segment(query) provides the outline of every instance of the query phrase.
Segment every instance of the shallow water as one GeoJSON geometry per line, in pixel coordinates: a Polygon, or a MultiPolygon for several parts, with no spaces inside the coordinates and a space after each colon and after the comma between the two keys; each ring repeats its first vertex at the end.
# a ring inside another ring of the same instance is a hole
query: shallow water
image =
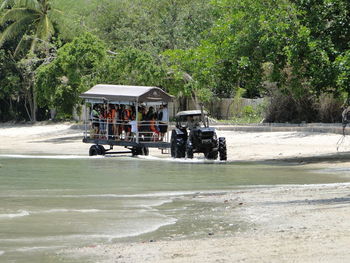
{"type": "Polygon", "coordinates": [[[194,202],[189,197],[199,193],[204,194],[223,193],[243,187],[254,187],[264,185],[289,184],[312,184],[344,182],[349,181],[348,170],[337,173],[328,170],[314,171],[304,169],[299,166],[288,165],[214,162],[201,159],[187,160],[175,160],[167,158],[142,157],[144,158],[116,157],[46,156],[0,155],[0,262],[54,262],[60,259],[54,254],[62,248],[128,240],[140,240],[194,237],[200,237],[218,229],[229,234],[244,226],[238,219],[224,219],[220,205],[194,202]]]}

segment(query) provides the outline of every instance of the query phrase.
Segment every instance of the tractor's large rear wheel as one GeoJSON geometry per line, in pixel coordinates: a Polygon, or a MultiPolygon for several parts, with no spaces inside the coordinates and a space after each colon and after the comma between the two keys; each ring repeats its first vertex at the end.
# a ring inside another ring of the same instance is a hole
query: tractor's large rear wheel
{"type": "Polygon", "coordinates": [[[183,138],[177,138],[175,146],[175,158],[184,158],[186,154],[186,144],[183,138]]]}
{"type": "Polygon", "coordinates": [[[227,154],[226,139],[224,137],[220,137],[219,140],[219,150],[220,160],[225,161],[227,160],[227,154]]]}
{"type": "Polygon", "coordinates": [[[186,154],[186,143],[184,139],[182,136],[178,136],[175,131],[176,130],[173,130],[171,138],[171,156],[174,158],[184,158],[186,154]]]}

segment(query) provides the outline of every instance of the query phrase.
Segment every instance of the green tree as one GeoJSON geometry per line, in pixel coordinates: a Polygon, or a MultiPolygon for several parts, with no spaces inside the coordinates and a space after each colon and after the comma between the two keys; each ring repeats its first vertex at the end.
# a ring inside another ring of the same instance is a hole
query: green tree
{"type": "Polygon", "coordinates": [[[15,63],[18,75],[20,76],[25,108],[28,114],[30,120],[35,122],[37,119],[37,113],[36,90],[34,84],[34,70],[45,60],[44,56],[50,56],[50,47],[49,42],[55,31],[53,21],[60,11],[51,7],[51,0],[5,0],[1,2],[2,14],[0,21],[0,26],[2,29],[0,35],[0,47],[6,47],[3,45],[10,42],[16,44],[6,46],[7,50],[14,54],[12,56],[16,63],[15,63]]]}
{"type": "Polygon", "coordinates": [[[337,84],[340,92],[346,93],[348,97],[350,93],[350,50],[349,50],[342,55],[338,56],[335,62],[338,71],[337,80],[337,84]]]}
{"type": "Polygon", "coordinates": [[[103,64],[100,64],[96,71],[96,74],[90,76],[92,78],[85,78],[89,86],[100,83],[131,85],[156,86],[164,87],[165,72],[160,62],[159,57],[151,55],[147,52],[133,48],[125,48],[120,50],[113,55],[108,57],[103,64]]]}
{"type": "Polygon", "coordinates": [[[94,12],[87,15],[86,23],[99,37],[108,43],[112,50],[131,47],[144,50],[156,54],[167,49],[180,48],[187,48],[197,46],[202,38],[202,32],[210,28],[214,20],[214,15],[210,1],[202,0],[192,0],[188,1],[180,0],[151,0],[147,1],[139,0],[102,0],[94,12]]]}
{"type": "MultiPolygon", "coordinates": [[[[53,22],[55,15],[59,15],[61,13],[57,9],[51,8],[51,0],[15,0],[11,6],[3,14],[0,21],[0,25],[6,28],[0,33],[0,47],[7,41],[13,38],[17,37],[19,40],[14,51],[14,56],[18,53],[20,49],[24,47],[29,39],[29,50],[34,53],[38,40],[48,41],[55,32],[53,22]]],[[[3,1],[3,6],[7,1],[3,1]]]]}
{"type": "Polygon", "coordinates": [[[36,76],[36,85],[38,93],[38,101],[40,105],[47,105],[51,108],[56,108],[60,114],[64,114],[71,115],[73,107],[79,102],[79,95],[90,87],[84,85],[84,78],[90,78],[96,73],[96,69],[104,60],[106,56],[106,48],[104,43],[96,37],[89,33],[86,33],[81,36],[76,38],[71,42],[66,44],[59,49],[57,53],[57,57],[50,63],[39,67],[36,76]]]}
{"type": "Polygon", "coordinates": [[[15,63],[8,54],[7,55],[4,49],[0,49],[0,121],[9,121],[15,119],[24,119],[24,116],[20,113],[22,109],[22,102],[21,98],[22,96],[20,87],[21,85],[20,78],[17,73],[15,63]]]}

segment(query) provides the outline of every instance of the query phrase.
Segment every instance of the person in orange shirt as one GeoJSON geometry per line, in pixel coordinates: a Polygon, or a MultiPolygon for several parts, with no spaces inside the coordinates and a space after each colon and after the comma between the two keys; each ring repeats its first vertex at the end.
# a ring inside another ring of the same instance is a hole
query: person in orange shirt
{"type": "Polygon", "coordinates": [[[154,113],[151,118],[150,123],[150,129],[153,133],[152,135],[152,139],[153,141],[157,141],[159,138],[159,131],[158,126],[156,122],[157,118],[157,114],[155,113],[154,113]]]}
{"type": "Polygon", "coordinates": [[[115,113],[114,105],[110,104],[108,106],[107,113],[106,117],[107,117],[108,136],[108,140],[114,139],[113,126],[113,121],[115,113]]]}

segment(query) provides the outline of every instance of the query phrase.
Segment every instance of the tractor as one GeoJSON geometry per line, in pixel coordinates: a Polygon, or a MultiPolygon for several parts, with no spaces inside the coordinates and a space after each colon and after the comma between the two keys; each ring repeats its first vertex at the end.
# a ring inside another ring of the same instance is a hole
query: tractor
{"type": "Polygon", "coordinates": [[[203,153],[206,159],[214,160],[219,159],[223,161],[227,161],[226,139],[223,137],[217,138],[215,128],[209,126],[208,113],[202,110],[191,110],[187,111],[181,111],[176,114],[176,127],[172,130],[170,143],[171,149],[171,156],[175,158],[193,158],[194,153],[203,153]]]}

